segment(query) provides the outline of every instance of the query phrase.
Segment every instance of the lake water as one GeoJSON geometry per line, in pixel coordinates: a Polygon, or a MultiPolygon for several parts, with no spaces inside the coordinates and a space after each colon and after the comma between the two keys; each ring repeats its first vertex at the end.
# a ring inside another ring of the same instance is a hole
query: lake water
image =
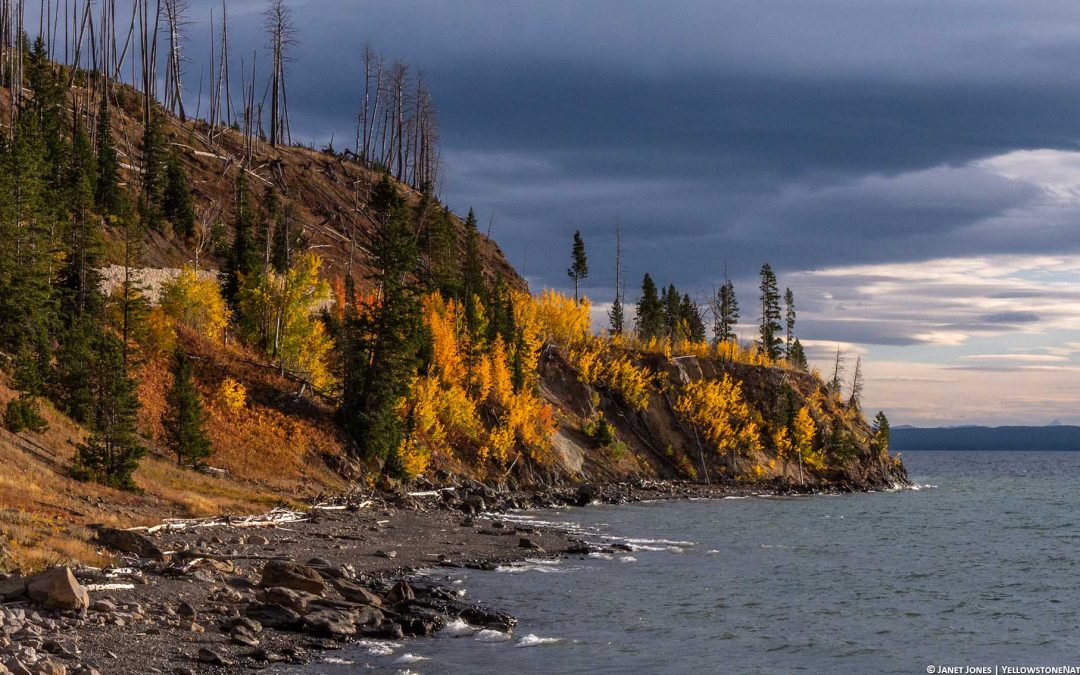
{"type": "Polygon", "coordinates": [[[456,625],[436,637],[395,643],[370,642],[332,655],[348,663],[321,663],[301,669],[302,673],[410,672],[425,673],[648,673],[927,672],[927,666],[1080,665],[1080,453],[925,452],[904,454],[910,475],[921,489],[872,494],[650,503],[514,514],[513,518],[571,522],[595,541],[626,541],[638,550],[612,556],[529,564],[499,572],[431,573],[466,590],[469,598],[515,614],[521,623],[511,636],[456,625]]]}

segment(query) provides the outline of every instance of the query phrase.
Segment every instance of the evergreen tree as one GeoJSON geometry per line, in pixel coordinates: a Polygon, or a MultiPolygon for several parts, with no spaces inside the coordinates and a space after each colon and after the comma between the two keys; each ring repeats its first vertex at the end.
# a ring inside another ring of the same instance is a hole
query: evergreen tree
{"type": "Polygon", "coordinates": [[[704,342],[706,338],[706,333],[705,326],[698,305],[694,303],[688,294],[684,294],[680,306],[680,324],[684,326],[687,333],[686,338],[693,342],[704,342]]]}
{"type": "Polygon", "coordinates": [[[614,300],[611,308],[608,313],[609,323],[609,330],[612,335],[622,335],[624,330],[625,321],[623,305],[621,298],[621,294],[617,293],[614,300]]]}
{"type": "Polygon", "coordinates": [[[567,273],[574,285],[574,292],[575,302],[579,301],[579,283],[588,276],[589,272],[584,242],[579,231],[575,231],[573,237],[571,263],[570,267],[567,269],[567,273]]]}
{"type": "Polygon", "coordinates": [[[143,134],[140,148],[142,155],[142,191],[139,202],[141,215],[145,225],[152,229],[159,230],[162,213],[162,203],[166,180],[166,157],[165,144],[161,128],[162,123],[160,113],[152,112],[143,134]]]}
{"type": "Polygon", "coordinates": [[[275,222],[273,234],[271,261],[272,268],[280,274],[284,274],[292,265],[296,253],[304,250],[307,244],[302,227],[295,226],[295,208],[291,202],[287,202],[282,206],[280,215],[275,222]]]}
{"type": "Polygon", "coordinates": [[[462,273],[464,300],[464,312],[466,325],[470,338],[475,342],[481,334],[480,328],[483,320],[481,308],[476,301],[477,297],[483,297],[485,293],[485,285],[479,253],[479,235],[477,229],[477,221],[474,211],[470,208],[465,223],[465,255],[462,273]]]}
{"type": "Polygon", "coordinates": [[[166,395],[166,406],[162,419],[167,447],[176,455],[178,465],[188,464],[197,467],[211,452],[211,443],[204,426],[204,415],[199,393],[194,383],[192,365],[189,357],[182,349],[177,348],[174,354],[172,368],[173,383],[166,395]]]}
{"type": "Polygon", "coordinates": [[[343,393],[342,414],[346,428],[368,456],[386,460],[383,471],[393,474],[404,473],[398,452],[404,437],[404,428],[397,411],[398,402],[407,392],[411,379],[422,364],[426,340],[419,299],[410,278],[416,271],[417,249],[405,204],[387,175],[374,189],[372,204],[377,216],[378,229],[371,250],[377,281],[381,289],[382,302],[370,311],[359,314],[346,329],[352,333],[349,341],[353,348],[343,393]]]}
{"type": "Polygon", "coordinates": [[[766,263],[762,266],[760,274],[760,317],[759,332],[761,348],[768,357],[774,360],[780,358],[782,341],[779,334],[782,327],[779,322],[781,317],[779,304],[780,300],[776,277],[770,266],[766,263]]]}
{"type": "Polygon", "coordinates": [[[714,312],[714,339],[718,342],[734,341],[736,337],[734,330],[739,318],[739,309],[732,282],[728,279],[718,291],[716,305],[714,312]]]}
{"type": "MultiPolygon", "coordinates": [[[[30,93],[19,112],[20,119],[26,114],[32,117],[44,146],[43,160],[48,187],[59,191],[63,188],[68,156],[67,132],[70,128],[67,123],[65,99],[66,89],[59,72],[50,60],[43,39],[39,37],[35,41],[27,59],[26,78],[30,93]]],[[[58,208],[63,209],[63,201],[55,203],[58,208]]]]}
{"type": "Polygon", "coordinates": [[[116,214],[120,211],[122,196],[119,185],[119,163],[115,147],[112,138],[109,97],[104,96],[99,109],[97,127],[97,148],[96,159],[97,175],[95,197],[95,205],[102,214],[116,214]]]}
{"type": "Polygon", "coordinates": [[[888,451],[891,443],[891,431],[889,421],[886,415],[883,411],[879,411],[874,419],[873,428],[873,434],[876,445],[880,452],[884,453],[888,451]]]}
{"type": "Polygon", "coordinates": [[[794,332],[796,317],[796,311],[794,295],[790,288],[786,288],[784,297],[785,309],[785,325],[786,329],[785,344],[785,351],[788,361],[792,360],[793,341],[795,337],[794,332]]]}
{"type": "Polygon", "coordinates": [[[61,273],[62,301],[62,310],[65,320],[69,323],[75,318],[98,313],[102,306],[99,270],[104,246],[103,232],[100,221],[94,210],[94,181],[96,177],[95,159],[87,136],[78,122],[75,127],[65,178],[65,198],[68,222],[65,229],[66,257],[65,266],[61,273]]]}
{"type": "Polygon", "coordinates": [[[793,341],[788,359],[791,365],[802,370],[806,370],[808,366],[807,358],[803,347],[798,337],[796,337],[793,341]]]}
{"type": "Polygon", "coordinates": [[[134,383],[124,369],[121,345],[117,339],[100,331],[93,341],[87,386],[92,398],[89,421],[91,433],[88,439],[78,446],[73,473],[80,479],[91,480],[122,489],[136,489],[132,477],[145,450],[139,440],[136,429],[139,404],[134,383]]]}
{"type": "Polygon", "coordinates": [[[682,304],[680,295],[674,284],[670,284],[664,292],[662,304],[662,313],[665,331],[666,335],[671,338],[675,338],[681,315],[682,304]]]}
{"type": "Polygon", "coordinates": [[[255,215],[246,178],[242,173],[237,181],[234,197],[233,227],[234,233],[232,244],[222,274],[223,293],[227,301],[235,307],[243,277],[252,278],[262,272],[263,260],[259,253],[254,225],[255,215]]]}
{"type": "Polygon", "coordinates": [[[648,340],[663,335],[665,327],[663,307],[659,298],[657,288],[650,275],[645,273],[642,284],[642,294],[637,305],[636,328],[641,339],[648,340]]]}
{"type": "Polygon", "coordinates": [[[171,223],[174,233],[182,237],[189,238],[195,234],[195,213],[190,190],[183,167],[176,152],[171,150],[168,154],[165,166],[161,203],[161,213],[171,223]]]}

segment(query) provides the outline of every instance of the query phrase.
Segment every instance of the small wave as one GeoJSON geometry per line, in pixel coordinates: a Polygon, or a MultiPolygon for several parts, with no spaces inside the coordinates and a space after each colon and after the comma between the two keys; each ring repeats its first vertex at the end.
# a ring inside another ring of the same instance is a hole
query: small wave
{"type": "Polygon", "coordinates": [[[534,634],[528,634],[520,639],[515,646],[520,647],[529,647],[556,643],[561,641],[561,638],[540,637],[534,634]]]}
{"type": "Polygon", "coordinates": [[[322,663],[334,665],[353,665],[355,662],[348,659],[337,657],[330,656],[322,659],[322,663]]]}
{"type": "Polygon", "coordinates": [[[620,562],[627,563],[631,562],[635,562],[637,560],[635,557],[631,556],[623,556],[621,557],[620,558],[620,562]]]}
{"type": "Polygon", "coordinates": [[[561,568],[555,565],[545,562],[543,563],[513,563],[506,565],[500,565],[495,568],[495,572],[516,574],[517,573],[531,572],[552,573],[560,573],[572,571],[573,568],[561,568]]]}
{"type": "Polygon", "coordinates": [[[614,558],[610,554],[602,552],[596,551],[588,553],[588,557],[606,560],[611,560],[614,558]]]}
{"type": "Polygon", "coordinates": [[[385,641],[361,640],[356,645],[367,649],[368,653],[373,656],[387,656],[393,653],[397,645],[385,641]]]}
{"type": "Polygon", "coordinates": [[[722,553],[721,552],[721,551],[717,549],[711,549],[707,551],[706,550],[706,554],[713,555],[722,553]]]}
{"type": "Polygon", "coordinates": [[[730,495],[722,497],[722,499],[729,500],[746,499],[750,497],[749,495],[730,495]]]}
{"type": "Polygon", "coordinates": [[[475,638],[477,641],[484,642],[501,642],[510,640],[512,636],[510,634],[490,629],[483,629],[476,633],[475,638]]]}
{"type": "Polygon", "coordinates": [[[440,633],[453,636],[466,636],[475,635],[479,630],[478,628],[469,624],[462,619],[458,618],[446,625],[440,633]]]}
{"type": "Polygon", "coordinates": [[[425,660],[427,660],[427,657],[410,653],[404,653],[394,661],[400,663],[413,663],[425,660]]]}

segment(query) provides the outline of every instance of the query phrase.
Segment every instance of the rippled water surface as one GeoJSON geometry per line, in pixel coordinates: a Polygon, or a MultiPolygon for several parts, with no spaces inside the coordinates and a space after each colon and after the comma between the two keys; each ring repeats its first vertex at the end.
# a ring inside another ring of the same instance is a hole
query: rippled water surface
{"type": "Polygon", "coordinates": [[[888,493],[790,498],[756,498],[609,506],[515,514],[526,519],[570,521],[596,539],[623,538],[638,550],[605,558],[574,559],[491,573],[435,574],[466,589],[468,597],[515,614],[521,621],[512,637],[457,624],[437,637],[396,644],[372,642],[335,655],[346,663],[309,665],[303,673],[412,672],[424,673],[821,672],[924,672],[928,664],[1080,665],[1080,528],[1077,505],[1080,483],[1080,453],[921,453],[905,455],[911,476],[924,489],[888,493]]]}

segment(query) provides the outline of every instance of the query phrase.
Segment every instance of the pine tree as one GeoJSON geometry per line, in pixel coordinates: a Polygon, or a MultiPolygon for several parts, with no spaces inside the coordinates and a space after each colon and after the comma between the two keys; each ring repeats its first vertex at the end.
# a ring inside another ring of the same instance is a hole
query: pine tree
{"type": "Polygon", "coordinates": [[[291,202],[286,202],[281,209],[280,214],[275,221],[272,244],[271,263],[272,268],[282,275],[292,266],[295,255],[306,248],[307,242],[303,232],[303,228],[295,226],[295,208],[291,202]]]}
{"type": "Polygon", "coordinates": [[[417,250],[405,204],[387,175],[374,190],[372,205],[377,215],[378,227],[371,249],[375,278],[381,289],[381,303],[356,317],[346,328],[351,334],[349,341],[353,347],[344,388],[341,413],[347,430],[369,457],[385,459],[384,472],[402,475],[403,467],[398,453],[404,437],[404,428],[397,411],[398,403],[407,392],[411,380],[421,363],[426,339],[419,300],[409,277],[416,272],[417,250]]]}
{"type": "Polygon", "coordinates": [[[621,298],[618,293],[614,300],[611,308],[608,313],[609,323],[609,330],[612,335],[622,335],[624,330],[625,322],[624,311],[621,298]]]}
{"type": "Polygon", "coordinates": [[[834,370],[829,382],[828,387],[831,393],[839,398],[841,394],[843,386],[843,381],[842,377],[844,369],[844,363],[845,359],[839,345],[837,345],[834,361],[834,370]]]}
{"type": "Polygon", "coordinates": [[[681,316],[681,297],[674,284],[670,284],[664,292],[662,303],[662,313],[665,331],[666,335],[671,338],[676,337],[676,331],[678,327],[681,316]]]}
{"type": "Polygon", "coordinates": [[[481,336],[482,310],[475,299],[486,295],[484,278],[479,253],[479,234],[477,230],[477,221],[474,211],[470,208],[465,223],[465,252],[464,263],[462,272],[465,316],[466,326],[471,340],[475,342],[481,336]]]}
{"type": "Polygon", "coordinates": [[[663,307],[659,298],[657,288],[650,275],[645,273],[642,284],[642,294],[637,305],[636,329],[641,339],[648,340],[663,335],[665,326],[663,307]]]}
{"type": "Polygon", "coordinates": [[[574,285],[574,295],[576,303],[580,301],[579,294],[579,285],[581,281],[588,277],[589,271],[584,242],[579,231],[574,231],[572,247],[571,266],[567,269],[567,273],[574,285]]]}
{"type": "Polygon", "coordinates": [[[792,361],[793,351],[793,342],[795,338],[794,331],[796,319],[796,311],[794,295],[790,288],[786,288],[784,297],[785,309],[785,325],[786,329],[785,344],[785,354],[789,362],[792,361]]]}
{"type": "Polygon", "coordinates": [[[177,348],[174,354],[172,368],[173,382],[166,395],[166,407],[162,417],[166,443],[169,448],[176,456],[178,465],[188,464],[196,467],[210,454],[212,446],[204,426],[204,415],[199,393],[194,383],[192,365],[189,357],[182,349],[177,348]]]}
{"type": "Polygon", "coordinates": [[[734,330],[739,318],[739,309],[732,282],[727,280],[718,292],[716,304],[714,311],[714,339],[718,342],[734,341],[736,337],[734,330]]]}
{"type": "Polygon", "coordinates": [[[766,263],[762,266],[760,274],[760,322],[759,327],[760,347],[770,359],[775,360],[780,357],[782,341],[779,334],[782,327],[779,322],[781,317],[779,304],[780,300],[776,277],[770,266],[766,263]]]}
{"type": "Polygon", "coordinates": [[[684,294],[680,306],[680,324],[685,326],[687,333],[686,338],[693,342],[705,342],[706,334],[705,326],[698,305],[694,303],[688,294],[684,294]]]}
{"type": "Polygon", "coordinates": [[[622,270],[621,229],[618,219],[616,222],[616,263],[615,296],[612,306],[608,313],[609,321],[610,333],[615,336],[621,336],[624,331],[625,320],[623,303],[622,270]]]}
{"type": "Polygon", "coordinates": [[[99,109],[97,127],[97,150],[96,157],[97,175],[95,197],[95,205],[102,214],[118,214],[121,208],[122,195],[119,185],[119,163],[112,137],[109,97],[104,95],[99,109]]]}
{"type": "Polygon", "coordinates": [[[803,347],[798,337],[796,337],[793,342],[788,359],[792,366],[801,370],[806,370],[808,366],[807,358],[803,347]]]}
{"type": "Polygon", "coordinates": [[[160,113],[152,112],[143,134],[140,148],[142,155],[142,190],[139,201],[140,211],[144,225],[155,230],[159,229],[162,213],[162,202],[166,179],[166,155],[164,139],[161,128],[162,122],[160,113]]]}
{"type": "Polygon", "coordinates": [[[232,244],[222,274],[222,285],[226,300],[235,307],[243,277],[252,278],[260,273],[263,266],[254,229],[255,213],[246,179],[242,173],[237,181],[234,197],[233,227],[234,233],[232,244]]]}
{"type": "Polygon", "coordinates": [[[132,476],[146,450],[139,441],[136,428],[139,404],[134,383],[124,369],[121,345],[116,338],[99,331],[92,341],[88,373],[87,388],[91,398],[88,423],[91,433],[88,439],[78,446],[73,473],[80,479],[91,480],[122,489],[136,489],[132,476]]]}
{"type": "Polygon", "coordinates": [[[78,122],[75,127],[65,178],[64,193],[68,221],[65,229],[66,259],[61,275],[62,299],[62,312],[68,324],[75,318],[98,313],[102,306],[99,271],[104,246],[103,233],[100,220],[94,211],[95,180],[96,176],[95,160],[88,137],[78,122]]]}
{"type": "Polygon", "coordinates": [[[879,411],[875,417],[872,429],[875,443],[879,451],[883,453],[888,452],[891,441],[891,431],[889,421],[884,411],[879,411]]]}
{"type": "Polygon", "coordinates": [[[864,385],[864,380],[861,363],[861,355],[857,355],[856,363],[852,378],[850,395],[848,401],[849,405],[858,409],[861,403],[864,385]]]}
{"type": "Polygon", "coordinates": [[[170,151],[165,164],[164,179],[161,201],[161,214],[171,223],[174,233],[182,237],[189,238],[195,234],[195,213],[192,198],[183,167],[176,152],[170,151]]]}

